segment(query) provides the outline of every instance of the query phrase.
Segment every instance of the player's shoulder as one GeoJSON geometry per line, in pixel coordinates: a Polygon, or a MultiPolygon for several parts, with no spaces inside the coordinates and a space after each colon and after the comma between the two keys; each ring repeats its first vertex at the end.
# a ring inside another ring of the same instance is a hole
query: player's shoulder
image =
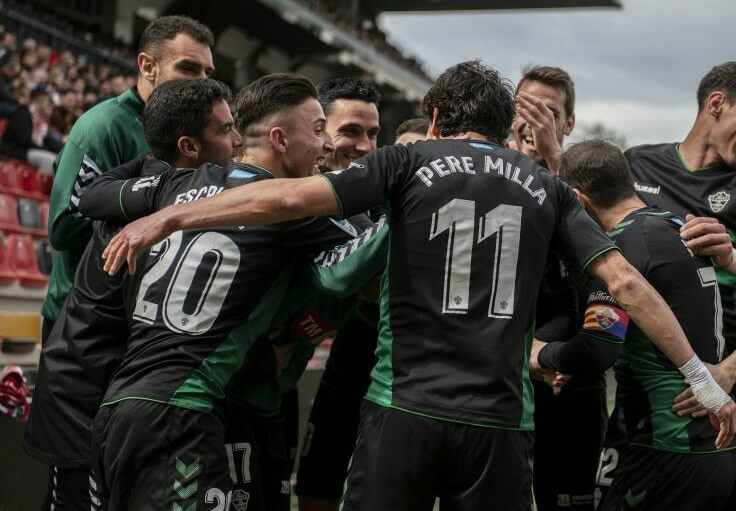
{"type": "Polygon", "coordinates": [[[119,97],[112,97],[96,105],[82,115],[75,123],[68,138],[81,147],[104,139],[112,135],[130,135],[129,130],[134,129],[139,129],[142,135],[142,122],[141,117],[120,101],[119,97]]]}
{"type": "Polygon", "coordinates": [[[662,143],[658,144],[645,144],[632,147],[624,151],[625,156],[629,162],[632,165],[641,160],[661,160],[664,158],[671,158],[674,153],[675,147],[675,143],[662,143]]]}

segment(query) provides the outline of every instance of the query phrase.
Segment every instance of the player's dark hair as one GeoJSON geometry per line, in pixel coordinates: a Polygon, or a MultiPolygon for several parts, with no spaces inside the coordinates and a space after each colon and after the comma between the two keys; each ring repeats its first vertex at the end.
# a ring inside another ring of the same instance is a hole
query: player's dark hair
{"type": "Polygon", "coordinates": [[[157,58],[161,56],[161,51],[166,42],[174,39],[178,34],[183,33],[191,37],[195,40],[210,47],[214,46],[214,37],[210,29],[203,24],[187,16],[179,15],[172,15],[159,18],[152,21],[148,24],[143,33],[139,42],[138,52],[146,52],[157,58]]]}
{"type": "Polygon", "coordinates": [[[412,118],[404,121],[400,124],[396,130],[396,139],[400,136],[405,133],[415,133],[423,135],[426,135],[429,125],[429,120],[425,118],[412,118]]]}
{"type": "Polygon", "coordinates": [[[518,92],[524,82],[529,81],[536,81],[548,86],[556,88],[564,92],[565,96],[564,106],[566,115],[569,117],[574,113],[575,103],[575,85],[569,74],[559,67],[547,66],[533,65],[525,68],[522,72],[522,77],[517,86],[516,92],[518,92]]]}
{"type": "Polygon", "coordinates": [[[326,80],[318,84],[316,88],[320,102],[326,115],[328,115],[332,104],[339,99],[359,100],[375,104],[378,108],[380,100],[380,95],[375,87],[356,78],[350,78],[340,77],[326,80]]]}
{"type": "Polygon", "coordinates": [[[603,140],[596,139],[580,142],[569,147],[562,156],[560,178],[574,188],[578,189],[590,199],[595,206],[606,208],[613,206],[622,200],[635,195],[634,183],[628,163],[621,150],[616,146],[603,140]]]}
{"type": "Polygon", "coordinates": [[[701,80],[697,91],[697,99],[700,112],[705,106],[706,100],[711,93],[715,91],[721,91],[725,96],[728,102],[732,104],[736,101],[736,61],[729,61],[713,67],[701,80]]]}
{"type": "Polygon", "coordinates": [[[460,63],[444,71],[438,78],[426,94],[423,101],[423,113],[431,119],[435,108],[439,111],[438,125],[441,136],[451,136],[470,131],[478,132],[500,143],[505,137],[514,117],[514,96],[512,84],[495,70],[488,67],[476,60],[460,63]]]}
{"type": "Polygon", "coordinates": [[[316,89],[310,80],[301,75],[289,73],[274,73],[261,77],[240,90],[234,99],[233,112],[236,126],[241,135],[245,135],[247,127],[281,110],[298,106],[310,98],[318,98],[316,89]]]}
{"type": "Polygon", "coordinates": [[[227,85],[213,79],[207,78],[166,81],[155,88],[145,106],[143,117],[144,134],[153,156],[171,164],[176,159],[179,152],[178,139],[183,136],[198,137],[206,127],[212,114],[215,103],[219,101],[229,101],[231,96],[227,85]]]}

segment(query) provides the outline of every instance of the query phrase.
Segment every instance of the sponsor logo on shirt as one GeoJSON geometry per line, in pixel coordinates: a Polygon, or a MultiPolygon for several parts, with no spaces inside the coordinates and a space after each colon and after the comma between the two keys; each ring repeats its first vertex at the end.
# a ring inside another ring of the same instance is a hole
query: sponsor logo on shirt
{"type": "Polygon", "coordinates": [[[308,342],[315,345],[321,343],[327,337],[334,334],[335,330],[329,322],[322,318],[316,310],[311,310],[298,317],[292,324],[292,329],[299,337],[308,342]]]}
{"type": "Polygon", "coordinates": [[[723,210],[730,200],[731,194],[723,190],[708,196],[708,200],[710,208],[714,213],[718,213],[723,210]]]}
{"type": "Polygon", "coordinates": [[[132,187],[132,191],[135,192],[145,188],[156,187],[159,185],[161,179],[161,175],[155,175],[157,176],[146,177],[139,179],[134,183],[132,187]]]}
{"type": "Polygon", "coordinates": [[[256,176],[256,173],[241,169],[233,169],[228,176],[228,178],[235,179],[248,179],[256,176]]]}
{"type": "Polygon", "coordinates": [[[349,169],[354,167],[363,169],[366,166],[363,164],[361,164],[354,161],[353,161],[349,164],[348,169],[349,169]]]}
{"type": "Polygon", "coordinates": [[[638,192],[651,194],[655,195],[659,195],[661,188],[660,186],[657,186],[642,184],[635,182],[634,185],[636,191],[638,192]]]}

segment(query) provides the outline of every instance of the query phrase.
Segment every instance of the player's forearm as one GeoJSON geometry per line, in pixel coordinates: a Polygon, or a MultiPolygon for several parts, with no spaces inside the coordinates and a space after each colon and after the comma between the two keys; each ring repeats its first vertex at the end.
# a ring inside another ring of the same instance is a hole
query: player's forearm
{"type": "Polygon", "coordinates": [[[676,367],[681,367],[693,357],[694,353],[679,323],[665,301],[637,270],[626,261],[620,253],[612,251],[603,255],[590,268],[591,272],[607,286],[611,295],[627,312],[630,318],[664,354],[676,367]]]}
{"type": "Polygon", "coordinates": [[[161,211],[166,215],[164,220],[172,232],[177,230],[272,224],[305,217],[321,215],[335,215],[341,213],[340,208],[328,182],[319,176],[297,179],[271,179],[228,190],[214,197],[185,204],[170,206],[161,211]]]}

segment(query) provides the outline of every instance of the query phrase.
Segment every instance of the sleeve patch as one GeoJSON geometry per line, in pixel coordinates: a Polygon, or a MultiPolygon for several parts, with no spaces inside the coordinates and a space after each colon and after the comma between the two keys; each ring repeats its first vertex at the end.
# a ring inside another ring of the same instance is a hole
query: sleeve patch
{"type": "Polygon", "coordinates": [[[102,174],[101,170],[99,168],[89,155],[85,154],[77,175],[70,200],[70,209],[75,216],[82,217],[78,210],[79,201],[85,187],[89,185],[94,179],[102,174]]]}
{"type": "Polygon", "coordinates": [[[334,335],[335,331],[331,324],[327,321],[315,310],[311,310],[299,316],[292,322],[291,328],[293,332],[306,342],[315,345],[319,344],[328,337],[334,335]]]}
{"type": "Polygon", "coordinates": [[[593,331],[604,332],[617,338],[622,341],[625,339],[627,329],[629,322],[628,314],[623,310],[619,308],[600,304],[593,304],[588,307],[585,314],[584,327],[585,331],[593,331]]]}

